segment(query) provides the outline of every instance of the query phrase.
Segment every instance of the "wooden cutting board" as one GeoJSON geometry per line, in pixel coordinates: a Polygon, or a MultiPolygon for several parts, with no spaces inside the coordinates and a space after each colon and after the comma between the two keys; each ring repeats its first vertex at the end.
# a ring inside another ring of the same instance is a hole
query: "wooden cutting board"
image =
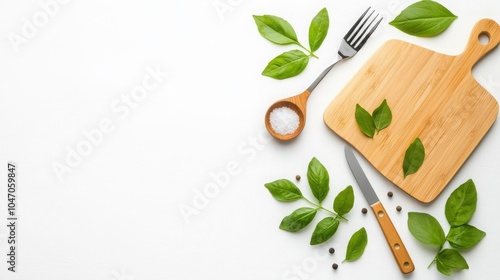
{"type": "Polygon", "coordinates": [[[329,105],[324,114],[324,120],[327,126],[357,149],[379,172],[411,196],[422,202],[427,203],[433,201],[449,182],[491,127],[498,115],[498,102],[473,78],[471,70],[475,63],[500,43],[500,26],[491,19],[484,19],[475,24],[464,52],[457,56],[446,55],[405,42],[397,40],[390,40],[381,46],[329,105]],[[355,120],[356,102],[370,112],[380,105],[385,98],[392,111],[393,119],[389,127],[381,131],[371,139],[362,133],[355,120]],[[418,171],[404,178],[402,166],[406,149],[418,136],[425,147],[425,160],[418,171]],[[490,41],[484,44],[479,41],[479,35],[486,35],[490,41]]]}

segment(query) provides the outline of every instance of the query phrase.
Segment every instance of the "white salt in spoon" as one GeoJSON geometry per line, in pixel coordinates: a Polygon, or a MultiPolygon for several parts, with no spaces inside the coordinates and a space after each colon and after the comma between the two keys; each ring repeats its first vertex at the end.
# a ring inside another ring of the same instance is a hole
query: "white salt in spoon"
{"type": "Polygon", "coordinates": [[[267,111],[265,117],[265,124],[268,131],[274,138],[281,140],[289,140],[294,138],[300,134],[303,129],[305,125],[306,115],[306,108],[307,100],[311,93],[309,90],[306,90],[300,94],[284,99],[278,101],[271,105],[267,111]],[[272,127],[271,120],[271,114],[275,109],[284,108],[282,107],[288,108],[294,111],[298,116],[299,121],[298,126],[292,133],[282,134],[275,130],[280,130],[272,127]]]}
{"type": "Polygon", "coordinates": [[[308,99],[312,92],[321,81],[332,68],[336,64],[345,58],[339,58],[337,61],[324,70],[308,88],[303,92],[297,95],[287,98],[279,100],[270,106],[266,113],[265,118],[265,125],[269,133],[275,138],[281,140],[289,140],[294,138],[299,135],[305,126],[306,118],[307,99],[308,99]],[[272,125],[271,118],[272,112],[276,109],[282,108],[284,107],[289,108],[295,112],[298,116],[299,121],[298,126],[295,131],[288,133],[279,133],[280,129],[275,129],[272,125]]]}

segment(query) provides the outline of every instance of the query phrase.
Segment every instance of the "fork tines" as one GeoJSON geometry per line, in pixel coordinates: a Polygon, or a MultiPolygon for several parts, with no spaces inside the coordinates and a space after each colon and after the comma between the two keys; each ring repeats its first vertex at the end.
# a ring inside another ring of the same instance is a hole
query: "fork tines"
{"type": "Polygon", "coordinates": [[[377,13],[371,20],[367,26],[366,24],[372,16],[374,12],[373,9],[365,19],[365,16],[371,8],[370,6],[360,17],[344,37],[344,40],[353,48],[358,52],[366,42],[382,20],[384,18],[380,17],[375,23],[375,20],[380,16],[377,13]]]}

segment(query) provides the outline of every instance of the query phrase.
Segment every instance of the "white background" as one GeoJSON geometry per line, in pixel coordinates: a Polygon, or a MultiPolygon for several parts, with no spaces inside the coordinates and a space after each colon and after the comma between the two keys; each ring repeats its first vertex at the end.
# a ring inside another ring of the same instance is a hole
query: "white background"
{"type": "MultiPolygon", "coordinates": [[[[101,279],[105,280],[204,279],[498,279],[498,261],[500,257],[500,227],[498,223],[500,128],[495,124],[443,193],[431,204],[421,204],[395,187],[358,155],[363,167],[404,241],[416,265],[416,271],[405,277],[400,273],[372,213],[361,215],[361,208],[368,207],[345,161],[343,152],[344,142],[327,128],[322,119],[326,106],[381,44],[390,39],[397,38],[448,54],[457,55],[463,50],[473,25],[481,18],[491,18],[500,23],[500,1],[439,1],[459,17],[447,31],[435,38],[418,38],[407,35],[386,24],[413,1],[403,0],[341,1],[335,0],[286,0],[264,1],[229,0],[167,1],[154,0],[134,1],[100,0],[55,2],[50,16],[40,5],[49,1],[4,1],[0,3],[0,162],[4,168],[0,173],[0,217],[0,279],[101,279]],[[310,198],[306,177],[307,164],[316,156],[330,172],[331,190],[325,204],[330,204],[337,193],[351,183],[354,187],[356,200],[348,222],[341,224],[335,236],[326,245],[309,246],[313,225],[297,234],[280,231],[278,226],[282,218],[305,203],[299,202],[286,204],[275,201],[264,187],[264,183],[283,178],[294,180],[296,173],[304,178],[297,184],[310,198]],[[447,278],[439,274],[434,266],[427,270],[436,250],[420,245],[410,234],[406,225],[408,211],[422,211],[434,215],[448,232],[443,206],[450,192],[470,178],[474,179],[478,192],[478,208],[471,223],[488,234],[476,247],[463,253],[471,268],[447,278]],[[276,100],[301,92],[334,60],[340,39],[369,4],[383,13],[386,20],[356,57],[337,65],[315,90],[308,103],[308,121],[303,132],[295,141],[284,143],[271,139],[265,130],[263,120],[266,108],[276,100]],[[273,14],[285,18],[294,26],[300,41],[306,44],[309,21],[324,6],[330,13],[330,29],[327,38],[304,72],[295,78],[280,81],[259,75],[269,60],[280,53],[296,47],[274,45],[261,38],[251,15],[273,14]],[[18,163],[18,244],[16,273],[7,272],[7,239],[6,167],[8,160],[18,163]],[[342,263],[349,237],[362,226],[367,229],[369,242],[364,255],[354,263],[342,263]],[[149,71],[168,72],[168,77],[159,76],[155,87],[125,115],[122,99],[127,97],[150,76],[149,71]],[[107,122],[112,128],[89,147],[85,132],[96,132],[101,122],[107,122]],[[68,162],[71,152],[85,146],[86,155],[68,162]],[[216,182],[214,176],[225,180],[206,197],[203,193],[216,182]],[[59,179],[53,165],[69,165],[59,179]],[[337,272],[331,269],[332,262],[341,264],[337,272]],[[26,31],[27,25],[35,23],[35,30],[26,31]],[[329,247],[337,249],[333,256],[327,253],[329,247]],[[386,196],[387,191],[395,192],[393,199],[386,196]],[[398,204],[404,209],[398,213],[395,209],[398,204]]],[[[495,49],[473,69],[474,76],[496,99],[500,98],[500,50],[495,49]]]]}

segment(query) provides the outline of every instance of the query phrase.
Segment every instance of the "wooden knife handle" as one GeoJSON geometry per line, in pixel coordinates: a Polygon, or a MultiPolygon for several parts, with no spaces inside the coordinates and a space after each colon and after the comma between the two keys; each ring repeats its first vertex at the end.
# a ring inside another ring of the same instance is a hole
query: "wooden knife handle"
{"type": "Polygon", "coordinates": [[[388,215],[381,202],[379,201],[371,206],[388,243],[402,273],[406,274],[412,272],[415,268],[414,264],[401,239],[388,215]]]}

